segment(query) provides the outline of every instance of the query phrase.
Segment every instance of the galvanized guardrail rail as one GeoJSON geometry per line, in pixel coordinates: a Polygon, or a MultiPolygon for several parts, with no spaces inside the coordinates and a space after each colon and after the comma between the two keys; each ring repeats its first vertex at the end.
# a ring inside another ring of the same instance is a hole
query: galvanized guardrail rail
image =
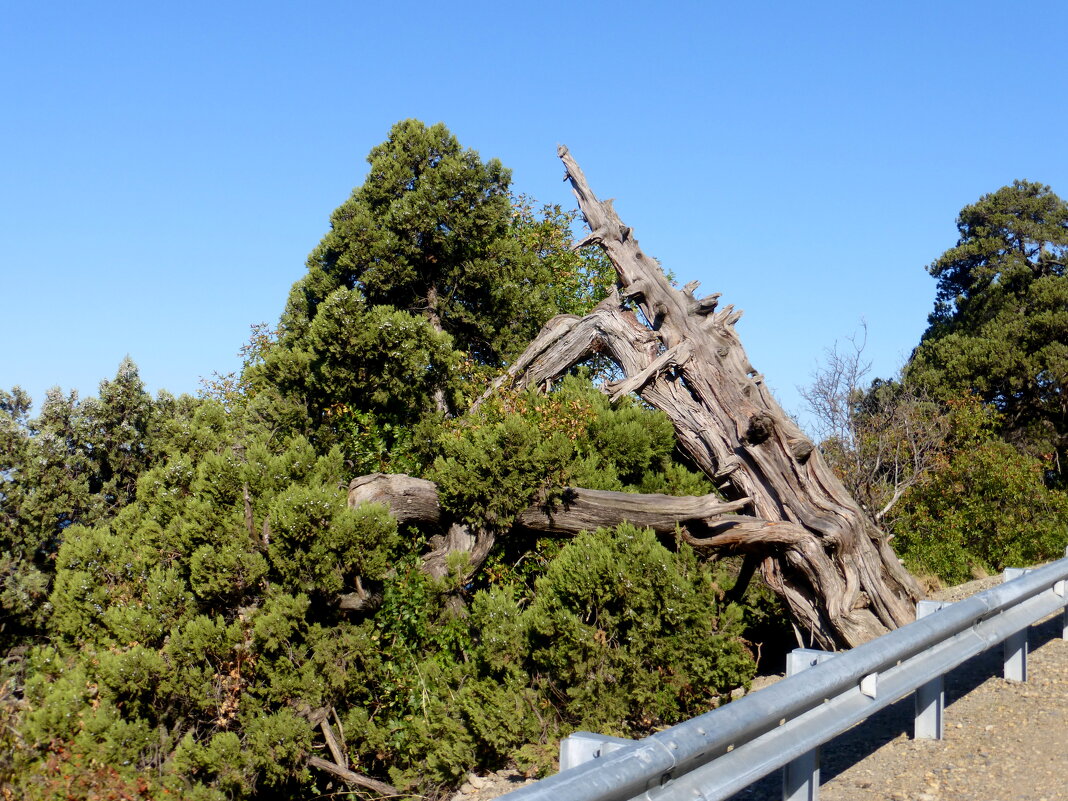
{"type": "Polygon", "coordinates": [[[1063,636],[1068,639],[1068,557],[1038,568],[1007,571],[1001,585],[956,603],[921,602],[914,622],[846,652],[836,653],[799,649],[790,655],[787,679],[642,740],[630,741],[580,731],[561,744],[561,772],[508,794],[507,801],[722,801],[776,770],[784,769],[783,797],[789,801],[816,801],[819,785],[818,748],[848,728],[913,692],[916,699],[915,737],[941,739],[943,731],[943,677],[947,672],[999,643],[1004,643],[1006,679],[1026,681],[1027,629],[1033,623],[1063,608],[1065,614],[1063,636]]]}

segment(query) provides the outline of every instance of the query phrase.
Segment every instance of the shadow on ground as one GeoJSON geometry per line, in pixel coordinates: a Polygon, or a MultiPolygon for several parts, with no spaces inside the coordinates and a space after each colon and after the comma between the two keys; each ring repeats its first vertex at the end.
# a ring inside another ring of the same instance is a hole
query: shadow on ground
{"type": "MultiPolygon", "coordinates": [[[[913,695],[909,695],[848,730],[823,746],[821,756],[821,784],[831,780],[883,746],[902,736],[912,737],[914,709],[913,695]]],[[[996,646],[964,663],[947,675],[945,681],[946,705],[945,719],[947,727],[953,724],[953,704],[988,680],[1002,675],[1003,663],[1003,648],[996,646]]],[[[782,797],[781,771],[776,772],[732,797],[730,801],[779,801],[782,797]]],[[[1061,638],[1063,618],[1058,614],[1030,627],[1028,638],[1030,651],[1036,650],[1051,640],[1061,638]]]]}

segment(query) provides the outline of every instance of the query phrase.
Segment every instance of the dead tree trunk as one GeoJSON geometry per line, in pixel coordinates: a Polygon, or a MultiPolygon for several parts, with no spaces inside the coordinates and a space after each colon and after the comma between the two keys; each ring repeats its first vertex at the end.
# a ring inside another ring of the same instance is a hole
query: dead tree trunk
{"type": "Polygon", "coordinates": [[[718,310],[718,295],[694,298],[695,283],[681,291],[673,288],[655,261],[642,252],[630,228],[622,223],[609,201],[599,201],[565,146],[558,150],[591,233],[578,246],[597,244],[615,265],[622,297],[637,307],[637,313],[621,305],[616,295],[584,318],[564,316],[552,319],[497,385],[536,386],[549,382],[596,352],[610,356],[626,376],[607,389],[616,397],[633,392],[672,419],[680,445],[700,468],[721,487],[728,499],[747,498],[752,517],[722,518],[708,537],[689,536],[695,547],[726,548],[760,556],[763,577],[821,647],[852,646],[912,620],[921,589],[888,546],[885,535],[874,527],[810,442],[775,401],[746,356],[734,327],[741,314],[730,306],[718,310]]]}
{"type": "MultiPolygon", "coordinates": [[[[599,353],[617,363],[625,377],[606,388],[614,398],[634,392],[671,419],[681,448],[720,488],[727,500],[610,493],[571,488],[553,505],[535,505],[518,515],[516,526],[563,535],[627,521],[668,534],[678,529],[696,549],[745,554],[748,568],[758,561],[765,581],[784,601],[815,644],[825,648],[850,647],[912,620],[921,589],[806,437],[782,411],[747,358],[734,327],[741,314],[730,306],[718,310],[718,295],[695,299],[696,282],[676,291],[607,202],[598,201],[565,147],[559,151],[591,233],[579,245],[600,245],[615,266],[620,289],[585,317],[563,315],[550,320],[524,353],[479,401],[506,385],[512,388],[547,386],[573,366],[599,353]]],[[[474,531],[443,516],[433,483],[410,477],[377,474],[356,479],[350,487],[349,503],[384,502],[398,520],[437,524],[447,532],[431,539],[432,551],[424,556],[424,569],[433,576],[445,576],[450,552],[467,552],[466,572],[476,571],[500,532],[474,531]]],[[[374,604],[374,595],[359,588],[339,600],[342,608],[358,610],[374,604]]]]}

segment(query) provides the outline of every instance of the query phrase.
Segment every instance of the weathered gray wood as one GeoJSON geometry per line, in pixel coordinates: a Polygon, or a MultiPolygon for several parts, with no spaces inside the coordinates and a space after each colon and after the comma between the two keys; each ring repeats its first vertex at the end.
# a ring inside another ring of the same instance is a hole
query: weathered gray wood
{"type": "MultiPolygon", "coordinates": [[[[813,585],[836,575],[833,563],[802,526],[782,521],[770,521],[749,515],[735,514],[750,505],[748,497],[725,502],[718,495],[674,496],[566,488],[554,502],[535,504],[518,514],[515,527],[564,536],[626,522],[669,536],[679,532],[684,540],[696,548],[765,558],[770,549],[813,585]]],[[[405,475],[372,474],[353,480],[350,491],[350,506],[369,500],[386,506],[394,515],[406,522],[441,524],[444,518],[435,483],[405,475]]],[[[474,573],[489,554],[496,537],[489,531],[472,532],[466,527],[453,522],[445,534],[430,539],[431,551],[423,556],[425,572],[438,579],[447,576],[449,554],[465,552],[464,578],[474,573]]],[[[381,596],[360,588],[339,598],[341,609],[366,610],[380,602],[381,596]]],[[[802,606],[797,620],[811,631],[834,637],[819,615],[802,606]]],[[[857,597],[858,609],[867,604],[866,594],[857,597]]]]}
{"type": "MultiPolygon", "coordinates": [[[[356,478],[349,485],[348,504],[353,507],[365,502],[378,503],[386,506],[394,517],[401,523],[415,522],[433,524],[444,523],[436,486],[433,482],[401,474],[374,473],[356,478]]],[[[423,571],[435,578],[444,578],[449,570],[447,562],[450,553],[465,552],[469,555],[465,573],[470,574],[477,570],[488,555],[495,541],[495,532],[487,529],[473,531],[467,526],[451,521],[444,535],[435,535],[430,539],[431,551],[423,556],[423,571]]],[[[343,595],[339,600],[340,608],[352,610],[366,609],[379,599],[375,596],[358,592],[343,595]]]]}
{"type": "Polygon", "coordinates": [[[353,786],[361,787],[375,792],[383,796],[400,797],[397,789],[391,785],[354,772],[347,768],[319,757],[310,757],[309,764],[314,767],[327,772],[353,786]]]}
{"type": "Polygon", "coordinates": [[[383,599],[382,593],[366,589],[363,585],[361,577],[356,577],[356,588],[354,592],[341,594],[338,598],[338,608],[350,611],[360,611],[378,609],[383,599]]]}
{"type": "Polygon", "coordinates": [[[358,477],[350,482],[348,493],[348,506],[353,507],[365,502],[380,503],[387,506],[392,515],[401,523],[416,521],[430,523],[438,523],[441,519],[441,509],[438,500],[436,487],[432,482],[400,474],[375,473],[358,477]]]}
{"type": "MultiPolygon", "coordinates": [[[[732,518],[732,514],[749,504],[745,498],[727,502],[717,495],[693,496],[676,496],[630,493],[567,487],[556,501],[532,505],[517,516],[516,525],[541,532],[573,535],[580,532],[627,522],[665,534],[673,533],[677,527],[697,523],[703,528],[732,518]]],[[[384,504],[400,521],[438,523],[442,517],[437,487],[433,482],[404,475],[373,474],[355,479],[350,486],[349,504],[353,506],[368,499],[384,504]]],[[[471,550],[478,536],[456,530],[455,522],[444,539],[453,541],[452,550],[471,550]]]]}
{"type": "Polygon", "coordinates": [[[325,717],[318,723],[321,729],[326,743],[336,764],[345,769],[349,767],[347,755],[338,743],[331,726],[327,717],[325,717]]]}
{"type": "Polygon", "coordinates": [[[476,572],[489,554],[496,539],[496,531],[487,528],[475,529],[453,522],[444,536],[437,535],[430,538],[431,551],[423,556],[423,570],[433,578],[442,579],[450,573],[448,562],[449,556],[454,553],[466,553],[466,562],[462,566],[462,574],[459,578],[462,584],[476,572]]]}
{"type": "Polygon", "coordinates": [[[614,526],[626,522],[664,534],[670,534],[680,527],[695,523],[707,524],[728,513],[737,511],[747,505],[748,498],[725,503],[718,495],[696,496],[670,496],[658,494],[637,494],[576,488],[569,488],[563,492],[560,499],[552,503],[535,505],[522,512],[516,519],[518,525],[546,533],[576,534],[582,531],[614,526]]]}
{"type": "Polygon", "coordinates": [[[752,498],[755,517],[793,523],[805,537],[784,550],[769,549],[764,565],[764,576],[803,621],[817,614],[833,641],[821,645],[852,645],[914,619],[914,605],[922,591],[887,545],[885,535],[874,527],[793,421],[781,410],[746,355],[734,327],[741,314],[730,306],[718,311],[671,286],[656,262],[643,253],[630,228],[623,225],[609,203],[599,202],[566,147],[559,151],[590,229],[614,265],[624,294],[634,299],[659,341],[658,354],[689,345],[670,373],[662,372],[639,392],[644,399],[666,412],[675,425],[681,444],[709,476],[725,476],[732,495],[752,498]]]}
{"type": "Polygon", "coordinates": [[[718,309],[718,294],[697,301],[692,283],[683,292],[672,287],[654,259],[643,253],[631,229],[623,224],[609,202],[598,201],[568,149],[561,147],[559,153],[591,233],[582,243],[600,245],[615,266],[622,295],[637,305],[638,315],[621,305],[617,296],[610,297],[586,318],[560,317],[550,322],[496,386],[543,386],[594,352],[609,355],[627,377],[609,390],[615,396],[633,391],[672,420],[680,445],[707,475],[720,483],[728,497],[750,499],[751,518],[723,522],[727,529],[719,536],[700,538],[706,548],[732,548],[762,555],[762,577],[784,600],[822,648],[852,646],[912,620],[921,589],[889,548],[885,535],[873,526],[795,423],[782,411],[749,361],[733,326],[742,315],[731,306],[718,309]]]}
{"type": "MultiPolygon", "coordinates": [[[[502,388],[546,387],[573,366],[597,353],[609,357],[619,366],[625,378],[605,388],[614,399],[634,392],[671,419],[680,445],[703,472],[715,481],[730,501],[608,494],[575,488],[551,508],[532,507],[519,515],[519,524],[541,531],[565,534],[626,521],[665,532],[679,525],[695,548],[743,553],[760,563],[761,574],[770,588],[782,597],[797,620],[810,631],[812,643],[827,648],[855,645],[912,620],[921,589],[809,440],[777,404],[746,355],[734,327],[742,313],[730,305],[720,308],[718,292],[697,300],[693,281],[681,291],[673,288],[653,258],[648,257],[608,202],[598,200],[566,147],[559,153],[591,233],[581,244],[600,245],[616,268],[619,289],[584,318],[566,314],[550,320],[528,348],[475,405],[502,388]]],[[[445,524],[433,484],[409,477],[375,475],[358,478],[350,488],[350,504],[368,501],[384,502],[399,520],[445,524]]],[[[427,572],[443,576],[449,553],[467,550],[470,569],[475,569],[493,545],[493,532],[472,532],[453,522],[445,535],[432,539],[433,552],[424,557],[427,572]]]]}

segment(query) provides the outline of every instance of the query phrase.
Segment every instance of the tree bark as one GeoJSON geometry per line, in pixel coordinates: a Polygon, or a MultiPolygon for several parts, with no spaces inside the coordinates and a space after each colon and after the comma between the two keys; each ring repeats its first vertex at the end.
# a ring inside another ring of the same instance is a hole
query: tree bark
{"type": "Polygon", "coordinates": [[[349,769],[325,759],[313,756],[309,758],[308,764],[331,774],[350,785],[370,790],[387,797],[398,797],[398,790],[391,785],[354,772],[349,769]]]}
{"type": "Polygon", "coordinates": [[[308,761],[309,765],[329,773],[350,785],[375,792],[383,796],[392,797],[398,795],[398,790],[389,784],[355,772],[350,769],[348,758],[343,742],[339,743],[329,722],[329,718],[332,713],[340,729],[340,722],[334,707],[322,707],[313,710],[301,701],[302,710],[298,708],[298,712],[314,726],[318,726],[322,731],[325,743],[334,761],[315,756],[310,757],[308,761]]]}
{"type": "MultiPolygon", "coordinates": [[[[693,496],[671,496],[659,494],[642,494],[566,487],[560,500],[532,505],[517,516],[515,526],[540,532],[569,535],[626,522],[664,534],[671,534],[679,527],[697,527],[699,531],[721,523],[749,503],[748,499],[726,502],[719,495],[693,496]]],[[[367,501],[384,504],[398,521],[440,523],[443,517],[436,485],[431,481],[404,475],[379,473],[359,477],[350,484],[348,502],[351,507],[367,501]]]]}
{"type": "Polygon", "coordinates": [[[778,405],[747,357],[734,327],[742,313],[729,306],[718,310],[719,294],[697,299],[692,284],[680,291],[672,287],[654,259],[643,253],[630,227],[623,224],[609,202],[599,201],[565,146],[558,150],[591,233],[577,246],[600,245],[615,267],[622,296],[637,308],[634,312],[612,296],[586,317],[563,316],[552,319],[495,387],[508,384],[515,388],[546,385],[575,364],[598,352],[611,357],[626,377],[607,388],[614,398],[633,392],[672,419],[681,448],[732,499],[747,499],[751,518],[723,522],[729,530],[713,537],[694,537],[696,547],[741,549],[762,556],[761,574],[821,647],[853,646],[912,620],[921,589],[888,546],[886,536],[874,527],[807,438],[778,405]]]}

